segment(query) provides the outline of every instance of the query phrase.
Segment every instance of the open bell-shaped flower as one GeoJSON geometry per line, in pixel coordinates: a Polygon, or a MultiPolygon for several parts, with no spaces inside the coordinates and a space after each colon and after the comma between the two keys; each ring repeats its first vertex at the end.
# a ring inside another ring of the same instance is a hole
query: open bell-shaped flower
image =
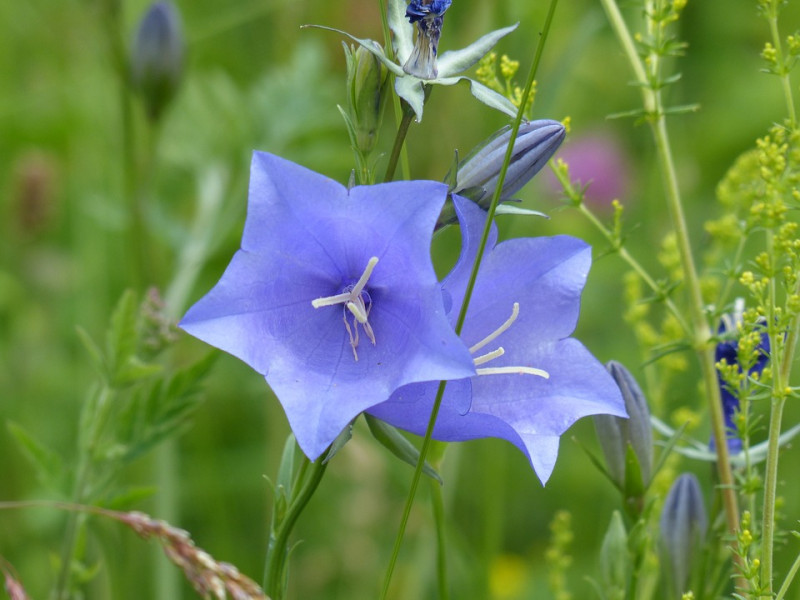
{"type": "MultiPolygon", "coordinates": [[[[442,441],[460,441],[488,437],[504,438],[518,447],[526,456],[542,482],[546,482],[555,466],[560,436],[580,417],[597,414],[626,415],[619,389],[610,375],[579,341],[570,337],[577,323],[580,297],[591,263],[591,249],[581,240],[568,236],[514,239],[497,244],[497,229],[493,226],[460,337],[473,353],[477,371],[476,376],[448,382],[432,436],[442,441]]],[[[441,283],[451,322],[456,322],[486,219],[486,213],[469,200],[453,196],[462,232],[462,252],[453,270],[441,283]]],[[[421,435],[425,433],[439,382],[411,384],[397,390],[388,401],[370,408],[367,412],[399,428],[421,435]]]]}
{"type": "Polygon", "coordinates": [[[409,181],[350,188],[274,155],[258,152],[253,155],[247,217],[241,246],[215,287],[188,311],[179,325],[188,333],[239,358],[263,375],[283,406],[300,448],[314,461],[359,413],[387,399],[400,386],[421,381],[469,377],[475,372],[470,353],[451,328],[430,257],[431,232],[448,190],[444,184],[427,181],[409,181]]]}

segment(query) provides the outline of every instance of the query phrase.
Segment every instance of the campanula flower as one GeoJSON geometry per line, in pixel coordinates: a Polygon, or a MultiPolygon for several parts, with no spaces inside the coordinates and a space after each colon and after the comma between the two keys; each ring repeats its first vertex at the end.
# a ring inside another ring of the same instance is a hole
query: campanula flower
{"type": "Polygon", "coordinates": [[[506,97],[473,79],[461,74],[477,63],[503,37],[515,29],[517,24],[488,33],[463,49],[438,54],[438,38],[441,31],[441,19],[450,4],[450,0],[412,0],[407,7],[405,0],[389,0],[387,9],[389,26],[393,34],[394,53],[397,62],[390,60],[382,46],[374,40],[357,38],[341,30],[325,27],[348,37],[379,58],[395,76],[395,92],[412,107],[418,122],[422,119],[425,96],[424,86],[428,84],[454,85],[462,81],[468,82],[472,93],[479,101],[512,117],[516,117],[517,109],[506,97]],[[426,29],[415,38],[415,24],[418,30],[426,29]],[[433,45],[433,35],[437,43],[433,45]]]}
{"type": "Polygon", "coordinates": [[[411,24],[416,24],[417,32],[413,49],[411,54],[403,65],[403,69],[406,73],[425,80],[435,79],[438,73],[437,61],[438,45],[443,23],[444,14],[451,4],[451,0],[411,0],[406,9],[406,16],[411,24]]]}
{"type": "MultiPolygon", "coordinates": [[[[497,231],[493,226],[461,335],[474,357],[478,375],[448,383],[432,437],[445,441],[459,441],[487,437],[503,438],[513,443],[526,455],[543,484],[549,478],[556,460],[560,436],[580,417],[597,414],[626,415],[619,389],[607,371],[580,342],[570,337],[578,318],[580,297],[591,263],[591,249],[582,241],[569,236],[513,239],[496,245],[497,231]]],[[[487,214],[471,201],[455,196],[454,200],[462,232],[462,247],[460,257],[451,273],[441,283],[451,322],[456,322],[487,214]]],[[[368,409],[369,413],[391,424],[420,435],[425,433],[438,383],[408,385],[396,391],[388,401],[368,409]]]]}
{"type": "Polygon", "coordinates": [[[252,161],[247,218],[240,248],[215,287],[187,312],[179,326],[192,335],[239,358],[263,375],[282,405],[301,449],[314,461],[360,412],[387,399],[399,386],[420,381],[468,377],[475,372],[470,354],[451,328],[430,257],[430,236],[447,192],[445,184],[426,181],[399,182],[348,189],[334,181],[274,155],[256,152],[252,161]]]}
{"type": "MultiPolygon", "coordinates": [[[[740,374],[744,371],[741,361],[740,352],[740,330],[743,319],[744,302],[737,299],[733,313],[723,315],[718,328],[718,335],[720,340],[715,349],[715,362],[737,367],[740,374]]],[[[736,415],[740,409],[739,397],[724,380],[719,368],[717,373],[722,401],[728,447],[731,452],[735,453],[742,450],[742,443],[735,420],[736,415]]],[[[753,333],[758,336],[755,350],[753,356],[748,358],[746,367],[748,376],[762,373],[769,360],[770,343],[767,331],[753,333]]]]}

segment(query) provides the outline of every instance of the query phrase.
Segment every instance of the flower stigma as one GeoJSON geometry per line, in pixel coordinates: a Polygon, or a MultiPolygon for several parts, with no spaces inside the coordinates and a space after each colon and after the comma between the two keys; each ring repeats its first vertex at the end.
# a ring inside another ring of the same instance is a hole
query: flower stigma
{"type": "Polygon", "coordinates": [[[370,295],[364,289],[379,259],[373,256],[368,262],[359,280],[354,284],[346,287],[342,293],[331,296],[318,298],[311,303],[314,308],[339,304],[344,304],[343,313],[343,319],[355,360],[358,361],[357,348],[359,341],[359,325],[363,328],[364,332],[374,346],[376,343],[375,336],[368,319],[372,304],[370,295]],[[348,321],[348,317],[352,317],[352,324],[348,321]]]}
{"type": "MultiPolygon", "coordinates": [[[[525,366],[506,366],[504,367],[484,367],[476,369],[476,374],[481,375],[514,374],[526,374],[538,376],[549,380],[549,374],[546,370],[525,366]]],[[[519,315],[519,303],[516,302],[513,304],[511,316],[493,332],[470,348],[470,353],[473,354],[494,340],[500,335],[511,327],[519,315]]],[[[503,355],[505,351],[503,347],[499,347],[493,351],[481,355],[474,358],[473,361],[476,367],[480,365],[485,364],[503,355]]]]}

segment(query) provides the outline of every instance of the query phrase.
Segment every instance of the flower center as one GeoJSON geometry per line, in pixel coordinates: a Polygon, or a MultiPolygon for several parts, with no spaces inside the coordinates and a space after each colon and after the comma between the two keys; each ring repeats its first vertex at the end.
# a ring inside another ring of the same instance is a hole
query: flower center
{"type": "MultiPolygon", "coordinates": [[[[526,374],[538,376],[549,380],[549,374],[546,370],[525,366],[505,366],[503,367],[486,367],[476,368],[476,374],[481,375],[514,374],[526,374]]],[[[510,328],[519,315],[519,304],[515,302],[512,309],[512,313],[510,317],[492,333],[474,345],[469,349],[471,354],[475,354],[479,350],[497,338],[497,337],[510,328]]],[[[501,346],[494,350],[476,357],[473,360],[476,367],[480,365],[485,364],[501,356],[505,353],[505,349],[501,346]]]]}
{"type": "Polygon", "coordinates": [[[354,284],[346,287],[342,293],[331,296],[318,298],[312,301],[312,307],[317,308],[339,304],[343,304],[343,319],[355,360],[358,361],[357,348],[359,341],[359,325],[374,346],[376,343],[375,336],[368,319],[372,304],[371,296],[364,289],[378,261],[378,257],[371,257],[358,281],[354,284]],[[348,320],[352,318],[352,323],[348,320]]]}

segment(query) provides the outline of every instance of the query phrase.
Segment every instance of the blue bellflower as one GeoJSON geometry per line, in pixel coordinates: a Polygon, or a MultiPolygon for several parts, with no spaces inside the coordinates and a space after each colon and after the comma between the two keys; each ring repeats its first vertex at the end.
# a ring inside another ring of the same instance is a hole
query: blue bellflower
{"type": "MultiPolygon", "coordinates": [[[[624,403],[617,385],[602,364],[578,341],[570,337],[578,318],[580,297],[591,262],[591,250],[584,242],[569,236],[513,239],[497,245],[497,227],[493,227],[464,324],[461,338],[471,346],[478,375],[448,383],[432,437],[447,442],[493,437],[509,440],[525,454],[543,484],[547,481],[555,465],[560,436],[580,417],[597,414],[626,415],[624,403]]],[[[456,322],[487,214],[468,199],[453,197],[462,232],[462,250],[456,266],[441,284],[451,322],[456,322]]],[[[438,386],[437,382],[408,385],[396,391],[388,401],[368,409],[369,413],[395,426],[422,436],[425,432],[438,386]]]]}
{"type": "Polygon", "coordinates": [[[416,24],[417,34],[413,50],[403,66],[405,72],[416,77],[427,80],[436,78],[438,71],[436,60],[438,52],[438,46],[444,18],[444,14],[451,4],[451,0],[411,0],[406,10],[406,16],[411,24],[416,24]]]}
{"type": "Polygon", "coordinates": [[[334,181],[274,155],[256,152],[252,160],[248,210],[241,246],[215,287],[189,310],[179,325],[188,333],[235,356],[263,374],[282,405],[301,450],[314,461],[359,413],[387,399],[401,385],[422,381],[467,377],[475,373],[471,356],[450,325],[430,256],[431,233],[448,191],[444,184],[428,181],[399,182],[348,189],[334,181]]]}
{"type": "MultiPolygon", "coordinates": [[[[715,364],[723,360],[729,365],[737,365],[741,374],[742,369],[739,363],[739,342],[735,336],[739,325],[742,321],[743,302],[737,304],[734,313],[723,315],[718,328],[718,335],[721,339],[715,349],[715,364]]],[[[719,371],[717,371],[726,430],[727,443],[730,452],[735,453],[742,451],[742,441],[739,435],[735,421],[736,415],[740,408],[739,398],[731,392],[730,388],[723,380],[719,371]]],[[[748,371],[747,375],[761,374],[769,360],[770,344],[768,333],[764,331],[761,336],[761,342],[758,348],[758,356],[748,371]]],[[[710,446],[714,447],[713,437],[710,446]]]]}
{"type": "Polygon", "coordinates": [[[497,42],[516,28],[517,24],[490,32],[464,48],[438,53],[438,44],[443,15],[450,4],[450,0],[411,0],[410,5],[404,0],[387,0],[387,20],[393,36],[392,40],[396,62],[388,57],[381,44],[371,39],[359,38],[338,29],[316,26],[338,32],[357,43],[377,57],[395,77],[395,92],[408,103],[415,113],[417,122],[422,120],[426,85],[442,85],[451,86],[461,82],[467,82],[474,97],[483,103],[512,117],[516,116],[518,109],[508,98],[477,81],[463,75],[494,47],[497,42]]]}

